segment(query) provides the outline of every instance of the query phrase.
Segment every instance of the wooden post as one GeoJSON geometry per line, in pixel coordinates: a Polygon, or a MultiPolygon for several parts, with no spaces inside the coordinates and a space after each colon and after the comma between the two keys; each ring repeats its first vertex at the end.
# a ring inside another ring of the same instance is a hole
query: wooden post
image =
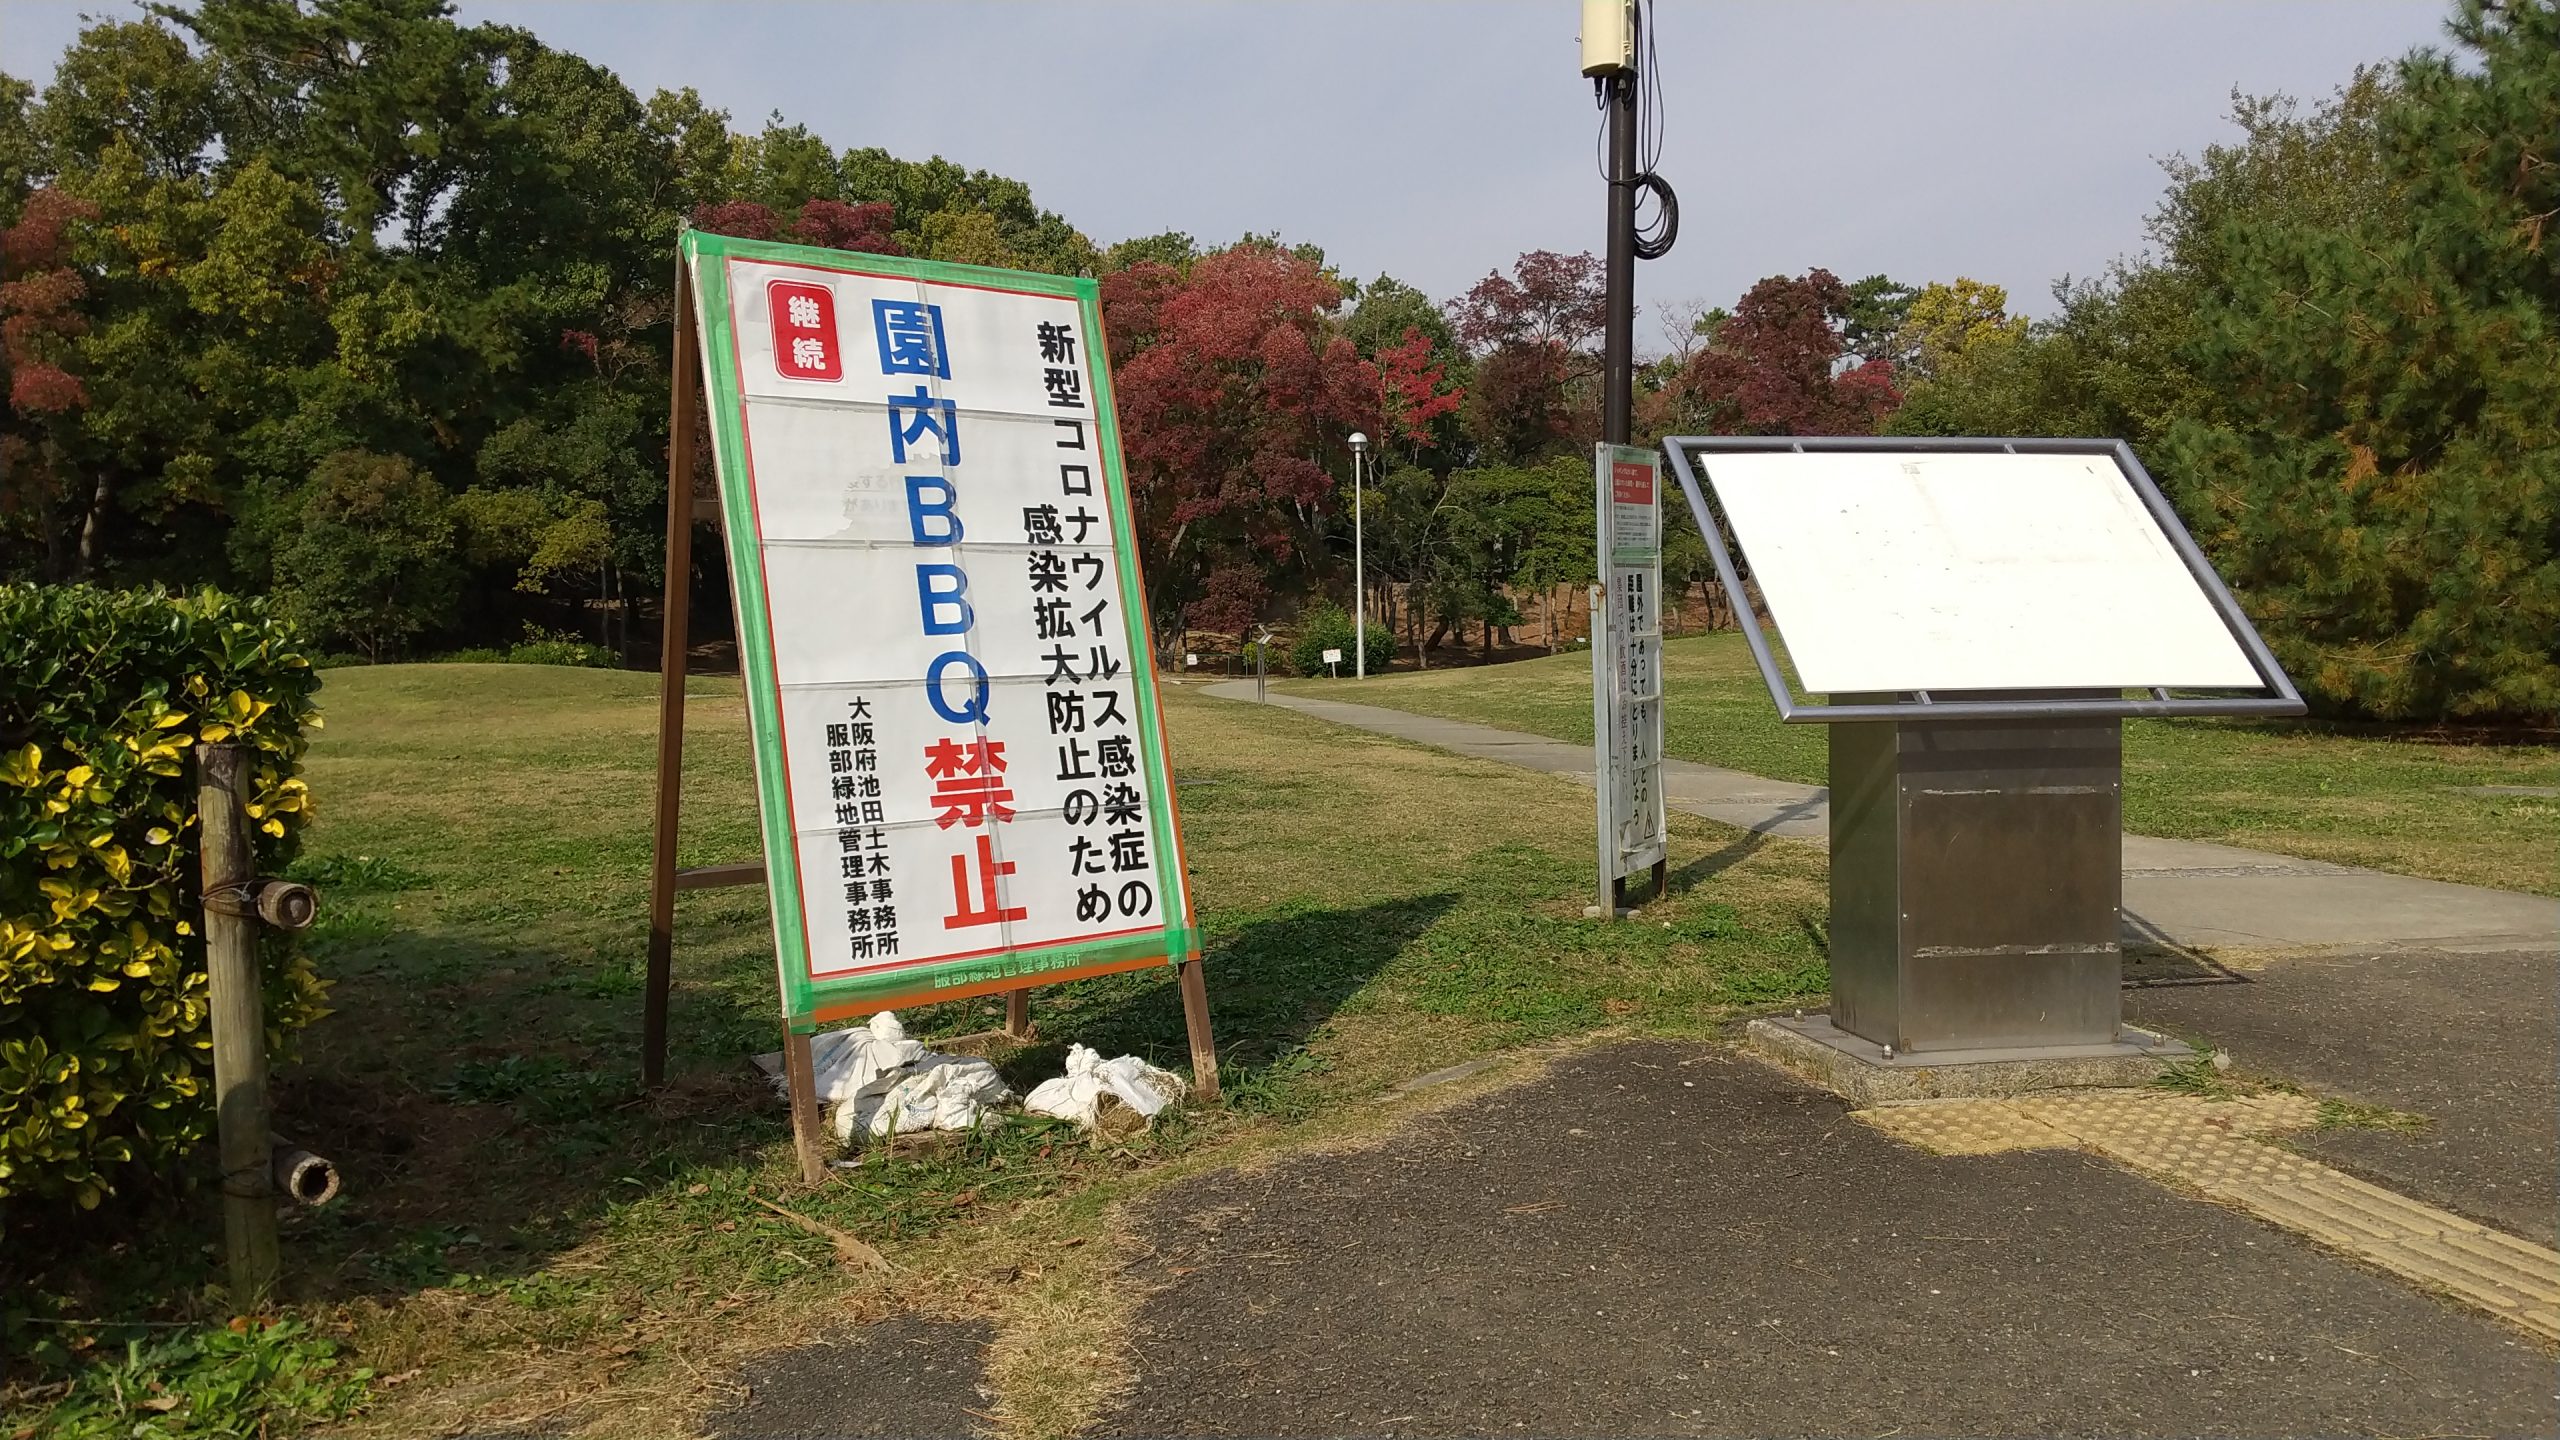
{"type": "Polygon", "coordinates": [[[1007,992],[1005,1029],[1008,1035],[1017,1039],[1027,1038],[1030,1032],[1029,1003],[1029,992],[1027,988],[1007,992]]]}
{"type": "Polygon", "coordinates": [[[660,714],[648,950],[645,986],[642,1078],[645,1086],[663,1082],[666,1059],[683,740],[685,683],[689,648],[689,611],[698,340],[689,273],[680,257],[676,286],[668,461],[668,501],[662,629],[660,714]]]}
{"type": "Polygon", "coordinates": [[[1203,1103],[1214,1102],[1219,1096],[1218,1065],[1209,1015],[1202,960],[1194,959],[1179,963],[1179,980],[1193,1067],[1193,1098],[1203,1103]]]}
{"type": "Polygon", "coordinates": [[[256,1309],[274,1290],[279,1260],[267,1089],[268,1074],[257,947],[257,922],[248,889],[255,876],[248,817],[249,751],[238,743],[200,746],[199,829],[203,908],[227,1262],[235,1306],[245,1312],[256,1309]]]}
{"type": "Polygon", "coordinates": [[[804,1182],[812,1187],[823,1183],[826,1177],[819,1101],[816,1094],[811,1036],[785,1024],[784,1064],[794,1140],[804,1182]]]}

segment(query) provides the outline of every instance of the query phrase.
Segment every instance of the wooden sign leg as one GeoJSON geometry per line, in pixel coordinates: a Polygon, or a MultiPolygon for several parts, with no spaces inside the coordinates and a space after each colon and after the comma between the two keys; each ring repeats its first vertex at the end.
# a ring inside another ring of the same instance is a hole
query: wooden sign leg
{"type": "Polygon", "coordinates": [[[820,1108],[815,1086],[811,1036],[785,1025],[784,1061],[794,1140],[803,1182],[814,1187],[826,1179],[820,1108]]]}
{"type": "Polygon", "coordinates": [[[1029,1002],[1029,992],[1027,988],[1012,991],[1007,994],[1005,1030],[1008,1035],[1017,1039],[1027,1038],[1030,1033],[1029,1002]]]}
{"type": "Polygon", "coordinates": [[[641,1066],[644,1086],[663,1082],[666,1060],[684,720],[684,699],[688,652],[697,344],[689,274],[679,260],[675,299],[676,310],[668,459],[668,509],[662,613],[661,684],[652,872],[641,1066]]]}
{"type": "Polygon", "coordinates": [[[1219,1096],[1218,1065],[1209,1014],[1202,960],[1192,959],[1179,964],[1179,979],[1193,1067],[1193,1098],[1201,1102],[1214,1102],[1219,1096]]]}

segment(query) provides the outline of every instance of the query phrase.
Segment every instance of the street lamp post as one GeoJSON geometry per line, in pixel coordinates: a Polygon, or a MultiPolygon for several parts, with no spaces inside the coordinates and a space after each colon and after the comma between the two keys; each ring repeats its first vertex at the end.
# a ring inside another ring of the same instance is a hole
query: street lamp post
{"type": "Polygon", "coordinates": [[[1354,630],[1355,678],[1365,679],[1366,667],[1365,618],[1364,531],[1361,483],[1365,453],[1369,442],[1364,433],[1354,431],[1348,439],[1354,456],[1355,485],[1355,621],[1354,630]]]}

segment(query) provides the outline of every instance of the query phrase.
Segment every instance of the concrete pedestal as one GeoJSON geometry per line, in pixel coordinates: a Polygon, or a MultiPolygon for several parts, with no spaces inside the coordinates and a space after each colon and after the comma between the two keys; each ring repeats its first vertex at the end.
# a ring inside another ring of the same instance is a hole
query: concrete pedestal
{"type": "Polygon", "coordinates": [[[2055,1089],[2144,1086],[2195,1053],[2184,1043],[2131,1026],[2119,1026],[2118,1038],[2106,1043],[1885,1053],[1881,1045],[1838,1029],[1827,1015],[1797,1018],[1763,1018],[1749,1022],[1743,1043],[1746,1051],[1861,1105],[1917,1100],[2011,1096],[2055,1089]]]}

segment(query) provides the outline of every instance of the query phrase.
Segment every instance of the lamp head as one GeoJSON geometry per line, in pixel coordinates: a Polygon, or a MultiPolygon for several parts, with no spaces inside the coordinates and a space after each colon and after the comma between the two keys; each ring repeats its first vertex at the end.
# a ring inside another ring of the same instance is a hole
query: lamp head
{"type": "Polygon", "coordinates": [[[1364,453],[1369,443],[1368,437],[1364,433],[1355,431],[1348,437],[1350,446],[1355,454],[1364,453]]]}

